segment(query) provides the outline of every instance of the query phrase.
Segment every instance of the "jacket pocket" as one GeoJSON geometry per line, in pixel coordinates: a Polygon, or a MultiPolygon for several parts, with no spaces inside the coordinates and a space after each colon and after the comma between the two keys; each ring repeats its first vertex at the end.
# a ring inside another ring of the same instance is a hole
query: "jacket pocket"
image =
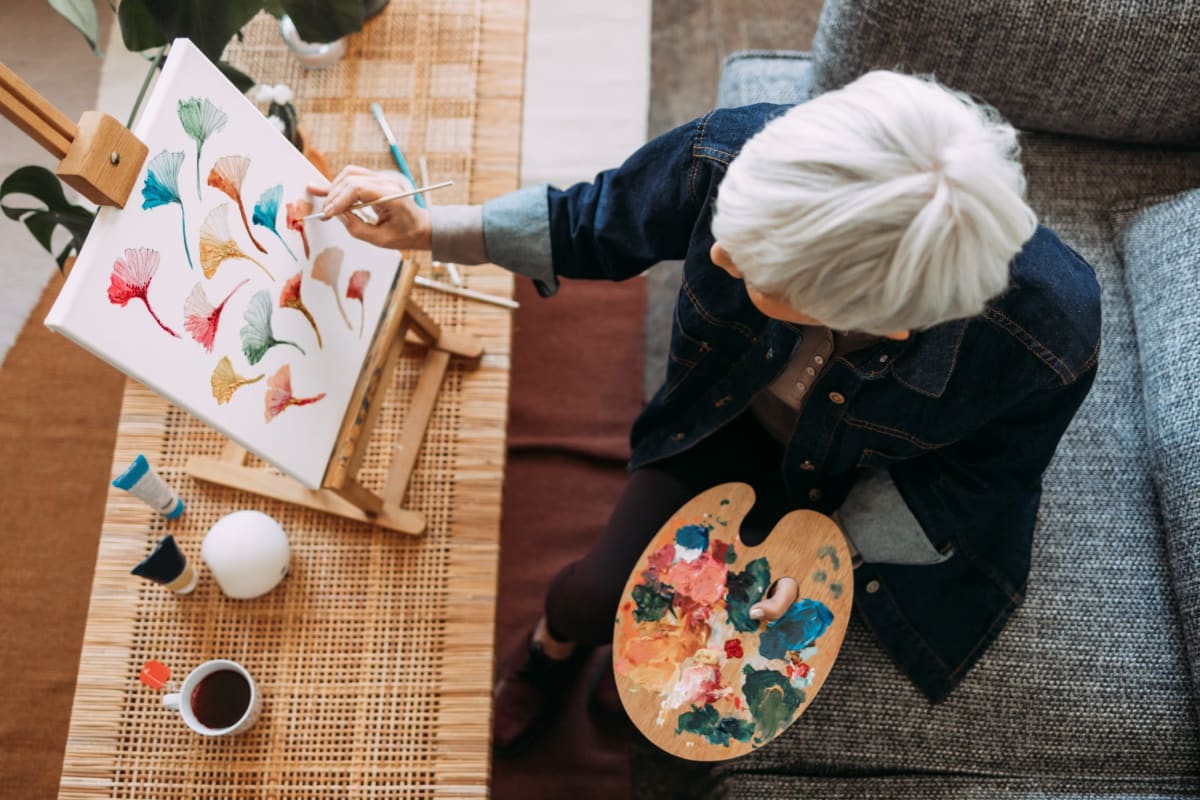
{"type": "Polygon", "coordinates": [[[688,332],[681,323],[679,304],[675,308],[671,342],[665,381],[661,392],[664,399],[671,396],[686,380],[712,350],[710,343],[705,339],[688,332]]]}
{"type": "Polygon", "coordinates": [[[915,457],[921,454],[920,452],[913,454],[900,454],[872,448],[863,448],[857,464],[857,468],[872,469],[880,469],[915,457]]]}

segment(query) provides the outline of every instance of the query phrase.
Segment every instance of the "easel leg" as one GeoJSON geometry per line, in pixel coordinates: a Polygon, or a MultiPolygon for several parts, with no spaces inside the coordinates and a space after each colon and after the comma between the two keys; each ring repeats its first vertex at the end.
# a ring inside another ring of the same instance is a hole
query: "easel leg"
{"type": "Polygon", "coordinates": [[[382,494],[384,501],[398,505],[402,501],[418,457],[452,354],[444,350],[434,349],[428,353],[405,421],[403,433],[393,452],[388,474],[382,494]]]}

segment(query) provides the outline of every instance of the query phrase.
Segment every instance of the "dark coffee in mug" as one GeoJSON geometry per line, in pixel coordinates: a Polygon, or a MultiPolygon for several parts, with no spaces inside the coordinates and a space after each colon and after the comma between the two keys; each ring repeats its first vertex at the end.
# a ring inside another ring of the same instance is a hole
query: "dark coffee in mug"
{"type": "Polygon", "coordinates": [[[201,679],[192,691],[190,701],[193,714],[202,725],[215,730],[227,728],[237,723],[244,715],[250,706],[251,698],[251,689],[248,681],[240,672],[230,669],[219,669],[201,679]]]}

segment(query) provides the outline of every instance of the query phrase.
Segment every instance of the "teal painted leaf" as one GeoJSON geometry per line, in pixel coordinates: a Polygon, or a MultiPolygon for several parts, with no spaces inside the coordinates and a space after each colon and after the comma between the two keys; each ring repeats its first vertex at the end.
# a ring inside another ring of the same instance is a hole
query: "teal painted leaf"
{"type": "Polygon", "coordinates": [[[278,340],[274,337],[271,324],[272,306],[269,290],[265,289],[253,294],[244,315],[245,325],[240,329],[243,351],[250,365],[256,365],[272,347],[282,344],[291,345],[304,354],[303,349],[293,342],[278,340]]]}
{"type": "Polygon", "coordinates": [[[178,102],[177,112],[182,126],[187,134],[196,143],[197,151],[195,172],[197,197],[201,197],[200,164],[203,147],[208,138],[224,128],[228,120],[226,113],[206,98],[193,97],[178,102]]]}
{"type": "Polygon", "coordinates": [[[299,259],[277,230],[277,220],[279,208],[282,198],[283,188],[282,184],[277,184],[263,191],[254,207],[252,215],[252,223],[267,229],[276,235],[294,260],[299,259]]]}
{"type": "Polygon", "coordinates": [[[178,152],[163,150],[147,163],[147,175],[142,188],[143,200],[143,209],[152,209],[170,203],[181,203],[178,185],[178,174],[185,155],[182,151],[178,152]]]}
{"type": "Polygon", "coordinates": [[[147,175],[142,188],[143,200],[143,209],[151,209],[170,204],[178,204],[180,209],[182,238],[189,268],[194,269],[194,264],[191,256],[186,226],[186,217],[178,186],[178,176],[181,165],[185,157],[183,151],[170,151],[164,150],[148,162],[147,175]]]}

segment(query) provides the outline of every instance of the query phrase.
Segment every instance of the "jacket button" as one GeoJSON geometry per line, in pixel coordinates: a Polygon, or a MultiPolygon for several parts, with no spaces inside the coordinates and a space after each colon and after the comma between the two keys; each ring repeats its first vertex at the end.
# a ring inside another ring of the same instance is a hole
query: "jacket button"
{"type": "Polygon", "coordinates": [[[865,589],[868,594],[874,594],[878,592],[880,588],[880,582],[877,580],[871,580],[865,585],[865,589]]]}
{"type": "Polygon", "coordinates": [[[835,404],[840,405],[844,404],[846,402],[846,398],[841,393],[835,392],[831,392],[828,396],[829,400],[835,404]]]}
{"type": "Polygon", "coordinates": [[[808,496],[809,500],[814,501],[818,501],[822,498],[822,493],[821,489],[817,488],[809,489],[808,496]]]}
{"type": "Polygon", "coordinates": [[[686,433],[680,432],[672,435],[671,437],[672,441],[677,442],[683,441],[686,437],[686,433]]]}
{"type": "Polygon", "coordinates": [[[773,348],[769,348],[766,352],[765,357],[768,361],[774,357],[774,352],[773,348]]]}
{"type": "Polygon", "coordinates": [[[815,470],[815,466],[811,461],[807,461],[807,460],[800,464],[800,469],[806,471],[811,471],[815,470]]]}

